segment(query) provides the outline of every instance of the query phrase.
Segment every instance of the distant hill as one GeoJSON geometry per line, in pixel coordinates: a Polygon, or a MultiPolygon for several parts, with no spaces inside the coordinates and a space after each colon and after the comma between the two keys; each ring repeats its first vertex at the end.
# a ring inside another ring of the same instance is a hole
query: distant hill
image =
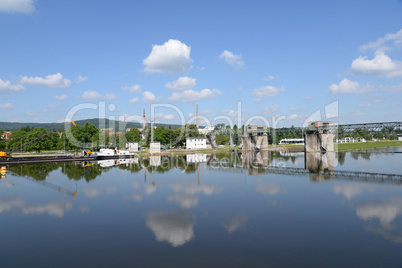
{"type": "MultiPolygon", "coordinates": [[[[124,130],[128,128],[142,128],[142,124],[133,122],[123,122],[114,120],[93,118],[94,119],[79,120],[75,121],[76,124],[82,126],[87,122],[92,124],[99,128],[100,123],[104,126],[102,130],[106,130],[115,131],[124,130]]],[[[64,123],[35,123],[29,122],[31,123],[13,122],[0,122],[0,129],[4,131],[9,131],[11,132],[27,126],[34,127],[42,127],[48,130],[64,130],[64,123]]],[[[168,129],[170,125],[171,128],[181,127],[181,125],[171,124],[167,124],[155,123],[154,126],[163,126],[168,129]]]]}

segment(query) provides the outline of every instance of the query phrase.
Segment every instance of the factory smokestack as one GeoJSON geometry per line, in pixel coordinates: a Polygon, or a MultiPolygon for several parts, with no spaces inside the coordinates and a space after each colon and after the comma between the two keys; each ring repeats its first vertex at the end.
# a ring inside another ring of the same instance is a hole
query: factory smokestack
{"type": "Polygon", "coordinates": [[[198,103],[196,106],[196,119],[197,129],[199,129],[199,119],[198,116],[199,118],[198,109],[198,103]]]}

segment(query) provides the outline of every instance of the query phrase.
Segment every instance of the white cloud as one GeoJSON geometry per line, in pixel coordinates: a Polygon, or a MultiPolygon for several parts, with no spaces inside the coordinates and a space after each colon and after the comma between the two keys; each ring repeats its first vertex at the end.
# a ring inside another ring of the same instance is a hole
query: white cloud
{"type": "Polygon", "coordinates": [[[359,108],[363,108],[372,106],[372,103],[367,103],[365,104],[359,104],[358,106],[359,108]]]}
{"type": "Polygon", "coordinates": [[[352,113],[351,112],[351,116],[356,117],[365,116],[369,114],[365,113],[364,113],[360,111],[356,111],[352,113]]]}
{"type": "Polygon", "coordinates": [[[63,94],[59,96],[55,96],[56,99],[61,100],[67,99],[69,97],[65,94],[63,94]]]}
{"type": "Polygon", "coordinates": [[[392,59],[383,52],[385,51],[377,50],[375,53],[375,57],[371,60],[368,59],[367,56],[362,57],[362,56],[356,59],[352,62],[351,71],[353,73],[368,75],[384,75],[390,77],[402,76],[402,62],[396,61],[392,61],[392,59]]]}
{"type": "Polygon", "coordinates": [[[169,115],[165,115],[164,118],[164,119],[169,120],[173,120],[175,118],[174,114],[167,114],[169,115]]]}
{"type": "Polygon", "coordinates": [[[178,212],[166,213],[162,212],[158,213],[148,213],[147,219],[146,226],[152,230],[155,236],[157,241],[167,241],[174,247],[182,245],[188,242],[194,238],[194,232],[193,228],[195,221],[194,216],[188,212],[180,211],[176,211],[178,212]]]}
{"type": "Polygon", "coordinates": [[[34,0],[1,0],[0,3],[0,12],[8,12],[13,13],[15,12],[20,13],[24,13],[28,14],[33,12],[35,9],[34,4],[34,0]]]}
{"type": "Polygon", "coordinates": [[[389,33],[387,34],[383,37],[376,39],[378,40],[374,42],[370,42],[361,46],[360,45],[360,50],[366,50],[370,49],[375,50],[380,48],[384,46],[387,42],[392,41],[393,41],[394,45],[397,45],[402,43],[402,29],[395,33],[396,34],[389,33]]]}
{"type": "Polygon", "coordinates": [[[283,191],[285,191],[284,190],[280,184],[272,183],[270,182],[268,183],[260,179],[255,183],[255,188],[256,192],[259,192],[265,194],[271,195],[275,195],[283,191]]]}
{"type": "Polygon", "coordinates": [[[187,194],[191,194],[202,193],[207,195],[211,195],[217,193],[221,193],[223,190],[223,188],[219,186],[211,184],[203,184],[199,185],[195,182],[185,181],[181,182],[175,182],[170,184],[170,185],[175,192],[183,192],[187,194]]]}
{"type": "Polygon", "coordinates": [[[141,95],[143,96],[142,101],[146,103],[152,103],[156,101],[156,96],[152,93],[148,91],[146,91],[141,95]]]}
{"type": "Polygon", "coordinates": [[[224,50],[219,57],[219,58],[224,60],[227,63],[236,68],[241,68],[244,66],[244,62],[242,59],[242,55],[236,55],[229,51],[225,50],[224,50]]]}
{"type": "Polygon", "coordinates": [[[376,188],[372,185],[367,185],[356,183],[344,183],[340,184],[338,183],[334,185],[333,184],[332,190],[335,194],[339,194],[343,195],[346,199],[350,200],[355,197],[359,196],[365,191],[372,191],[376,188]]]}
{"type": "Polygon", "coordinates": [[[271,81],[276,79],[278,78],[272,75],[270,75],[264,78],[261,79],[264,81],[271,81]]]}
{"type": "Polygon", "coordinates": [[[96,197],[103,193],[110,194],[115,194],[117,191],[117,187],[113,186],[108,186],[103,189],[96,187],[92,187],[84,189],[83,191],[86,197],[96,197]]]}
{"type": "Polygon", "coordinates": [[[236,110],[230,110],[226,109],[222,111],[225,113],[230,117],[237,117],[238,113],[238,111],[236,110]]]}
{"type": "Polygon", "coordinates": [[[190,57],[191,48],[178,40],[170,39],[162,45],[154,45],[150,54],[147,58],[143,60],[143,64],[146,66],[143,71],[151,73],[160,73],[167,72],[171,74],[180,74],[185,73],[191,69],[192,69],[192,60],[190,57]]]}
{"type": "Polygon", "coordinates": [[[141,194],[133,193],[132,194],[123,196],[123,199],[128,200],[134,200],[138,202],[141,202],[142,198],[142,195],[141,194]]]}
{"type": "Polygon", "coordinates": [[[284,87],[279,88],[272,86],[264,86],[253,90],[253,96],[260,98],[265,97],[271,97],[276,96],[280,94],[280,92],[284,90],[284,87]]]}
{"type": "Polygon", "coordinates": [[[386,202],[382,202],[365,204],[360,204],[356,206],[356,212],[357,216],[365,221],[370,220],[374,218],[378,218],[383,226],[387,226],[393,221],[394,221],[397,215],[402,213],[402,199],[393,199],[386,202]]]}
{"type": "Polygon", "coordinates": [[[132,93],[138,93],[142,92],[140,90],[140,85],[136,85],[132,86],[129,86],[121,87],[121,90],[128,91],[132,93]]]}
{"type": "Polygon", "coordinates": [[[72,208],[72,202],[65,201],[63,202],[54,203],[50,203],[43,205],[27,205],[22,208],[22,214],[42,214],[46,213],[49,215],[56,216],[60,218],[64,216],[64,213],[72,208]]]}
{"type": "Polygon", "coordinates": [[[23,84],[44,85],[45,85],[52,88],[66,88],[71,86],[71,81],[68,79],[62,77],[64,76],[60,73],[57,73],[53,75],[49,75],[44,78],[40,77],[29,77],[25,76],[21,77],[21,79],[20,83],[23,84]]]}
{"type": "Polygon", "coordinates": [[[109,100],[114,99],[116,99],[116,97],[114,93],[108,94],[110,93],[106,93],[104,97],[104,98],[109,100]]]}
{"type": "Polygon", "coordinates": [[[14,106],[10,103],[6,103],[4,104],[0,104],[0,109],[9,109],[13,107],[14,106]]]}
{"type": "Polygon", "coordinates": [[[85,91],[81,97],[81,98],[86,99],[96,99],[101,97],[101,94],[97,93],[99,92],[93,91],[85,91]]]}
{"type": "Polygon", "coordinates": [[[178,204],[182,207],[185,208],[189,208],[193,207],[198,206],[198,197],[191,194],[179,193],[178,193],[168,197],[168,200],[174,202],[178,204]]]}
{"type": "Polygon", "coordinates": [[[102,190],[98,188],[92,187],[94,188],[87,188],[83,190],[83,191],[85,195],[85,196],[90,197],[95,197],[99,196],[102,192],[102,190]]]}
{"type": "Polygon", "coordinates": [[[77,84],[84,82],[86,82],[88,80],[88,76],[83,76],[79,75],[77,81],[76,79],[76,83],[79,83],[77,84]]]}
{"type": "Polygon", "coordinates": [[[23,215],[30,214],[42,214],[46,213],[50,215],[59,217],[63,217],[65,212],[72,209],[73,203],[68,201],[61,202],[57,202],[40,205],[35,205],[29,204],[28,206],[26,201],[19,199],[9,200],[11,199],[0,199],[0,213],[9,211],[14,210],[19,210],[23,215]]]}
{"type": "Polygon", "coordinates": [[[26,88],[22,85],[18,84],[10,84],[12,83],[8,80],[4,81],[1,79],[0,80],[0,92],[16,92],[18,91],[23,90],[26,88]]]}
{"type": "Polygon", "coordinates": [[[299,116],[297,114],[293,114],[289,116],[288,115],[287,119],[292,120],[297,119],[299,116]]]}
{"type": "Polygon", "coordinates": [[[303,99],[306,100],[311,100],[312,98],[312,96],[307,96],[303,99]]]}
{"type": "MultiPolygon", "coordinates": [[[[362,86],[359,82],[355,81],[352,81],[345,78],[338,84],[340,85],[334,84],[332,84],[329,88],[328,93],[335,94],[353,94],[351,93],[358,94],[378,91],[397,92],[402,92],[402,83],[397,85],[391,86],[375,85],[367,84],[362,86]]],[[[372,101],[372,103],[381,102],[382,100],[378,101],[372,101]]]]}
{"type": "Polygon", "coordinates": [[[268,115],[272,116],[273,115],[277,112],[278,112],[280,108],[279,105],[273,106],[272,107],[272,103],[269,107],[267,106],[268,107],[263,107],[262,109],[262,113],[268,115]]]}
{"type": "Polygon", "coordinates": [[[139,98],[132,98],[132,100],[131,98],[129,102],[132,103],[138,103],[139,102],[139,98]]]}
{"type": "Polygon", "coordinates": [[[167,82],[169,83],[165,84],[165,87],[172,90],[176,90],[180,91],[182,90],[191,89],[196,86],[196,79],[185,76],[186,77],[180,77],[176,80],[172,82],[167,82]]]}
{"type": "Polygon", "coordinates": [[[338,84],[340,85],[334,84],[330,85],[329,88],[329,93],[334,94],[357,93],[355,94],[363,93],[365,92],[361,90],[360,83],[356,81],[352,81],[345,78],[338,84]]]}
{"type": "Polygon", "coordinates": [[[290,107],[289,110],[292,111],[296,111],[298,109],[295,107],[290,107]]]}
{"type": "Polygon", "coordinates": [[[248,216],[247,215],[243,213],[239,213],[228,221],[227,223],[223,225],[224,227],[227,231],[230,234],[234,232],[238,229],[245,226],[248,220],[248,216]]]}
{"type": "Polygon", "coordinates": [[[35,116],[35,113],[34,113],[30,111],[29,111],[25,114],[28,116],[35,116]]]}
{"type": "Polygon", "coordinates": [[[194,102],[201,99],[210,99],[222,94],[220,90],[214,89],[212,90],[208,89],[204,89],[200,91],[195,91],[191,89],[190,89],[179,92],[175,92],[169,97],[168,101],[189,102],[194,102]]]}

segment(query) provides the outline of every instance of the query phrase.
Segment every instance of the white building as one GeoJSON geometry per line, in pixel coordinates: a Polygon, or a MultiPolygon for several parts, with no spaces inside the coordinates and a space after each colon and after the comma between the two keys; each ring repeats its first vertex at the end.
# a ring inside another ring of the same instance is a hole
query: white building
{"type": "Polygon", "coordinates": [[[186,149],[203,149],[207,148],[206,139],[204,138],[186,138],[186,149]]]}
{"type": "Polygon", "coordinates": [[[338,143],[348,143],[361,142],[365,142],[367,141],[363,138],[357,137],[359,138],[348,137],[346,137],[342,139],[335,139],[335,142],[338,143]]]}

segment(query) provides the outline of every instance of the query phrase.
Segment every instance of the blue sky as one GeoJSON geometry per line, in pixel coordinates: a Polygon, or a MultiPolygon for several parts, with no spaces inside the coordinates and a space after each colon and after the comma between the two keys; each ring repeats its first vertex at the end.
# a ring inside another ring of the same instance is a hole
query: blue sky
{"type": "MultiPolygon", "coordinates": [[[[195,104],[199,105],[200,114],[210,119],[213,125],[218,122],[214,117],[223,115],[236,119],[238,104],[241,100],[242,119],[258,115],[266,117],[272,125],[272,116],[284,116],[279,126],[300,126],[319,110],[324,115],[326,105],[338,106],[331,112],[334,121],[349,123],[392,121],[401,121],[402,79],[402,1],[163,1],[92,1],[0,0],[0,29],[1,33],[0,52],[0,121],[37,122],[56,122],[64,120],[70,110],[80,104],[90,103],[98,105],[104,101],[107,108],[106,116],[141,115],[144,108],[149,115],[151,102],[176,105],[188,119],[195,113],[195,104]]],[[[155,121],[177,124],[179,118],[178,112],[168,108],[157,108],[155,121]]],[[[76,113],[72,119],[97,118],[99,111],[86,109],[76,113]]]]}

